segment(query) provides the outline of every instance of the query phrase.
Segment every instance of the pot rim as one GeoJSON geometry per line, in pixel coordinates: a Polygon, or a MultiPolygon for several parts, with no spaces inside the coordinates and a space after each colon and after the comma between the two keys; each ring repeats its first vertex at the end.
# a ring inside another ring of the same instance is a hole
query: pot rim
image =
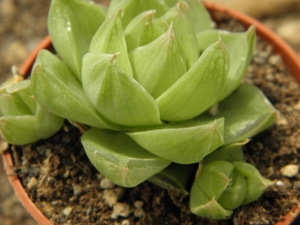
{"type": "MultiPolygon", "coordinates": [[[[205,7],[209,10],[210,13],[219,12],[238,20],[247,28],[255,23],[257,35],[262,37],[266,41],[273,46],[273,50],[277,53],[280,54],[285,64],[298,83],[300,85],[300,59],[291,47],[276,34],[264,25],[255,19],[242,13],[224,7],[213,3],[204,2],[205,7]]],[[[8,150],[2,154],[5,171],[12,186],[15,192],[23,205],[31,215],[39,224],[48,225],[54,225],[44,215],[31,200],[28,196],[19,179],[14,173],[12,156],[8,150]]],[[[52,45],[50,37],[48,35],[29,55],[22,64],[19,69],[19,74],[25,77],[28,77],[34,62],[40,49],[51,49],[52,45]]],[[[284,225],[291,224],[298,214],[300,216],[300,208],[296,206],[289,211],[283,219],[277,222],[276,225],[284,225]]]]}

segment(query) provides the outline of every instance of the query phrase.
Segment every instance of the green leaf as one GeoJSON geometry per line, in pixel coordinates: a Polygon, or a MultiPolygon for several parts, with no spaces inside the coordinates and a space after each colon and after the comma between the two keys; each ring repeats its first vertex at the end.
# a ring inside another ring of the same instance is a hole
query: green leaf
{"type": "Polygon", "coordinates": [[[0,96],[0,102],[1,114],[4,116],[8,115],[11,116],[32,115],[34,114],[36,106],[35,100],[32,97],[31,93],[29,92],[30,90],[30,82],[31,81],[27,80],[26,81],[22,81],[19,83],[13,84],[10,86],[6,88],[6,93],[2,93],[0,96]]]}
{"type": "Polygon", "coordinates": [[[228,210],[233,210],[239,207],[243,203],[246,196],[247,190],[247,182],[246,178],[242,175],[238,173],[234,173],[235,175],[230,184],[222,194],[220,198],[218,199],[218,203],[224,208],[228,210]]]}
{"type": "Polygon", "coordinates": [[[11,86],[7,88],[7,93],[10,94],[13,99],[17,100],[18,101],[14,103],[19,106],[23,104],[25,104],[28,108],[29,111],[28,114],[35,114],[36,110],[36,100],[34,99],[31,91],[30,80],[23,80],[16,84],[12,85],[11,86]],[[20,102],[22,101],[23,103],[20,102]]]}
{"type": "Polygon", "coordinates": [[[177,4],[179,0],[164,0],[165,3],[170,7],[172,7],[177,4]]]}
{"type": "Polygon", "coordinates": [[[147,45],[138,48],[132,51],[129,55],[133,71],[133,75],[136,80],[156,99],[180,78],[187,71],[183,60],[179,52],[177,44],[174,35],[173,30],[171,25],[166,33],[147,45]]]}
{"type": "Polygon", "coordinates": [[[19,75],[12,75],[14,76],[10,77],[2,83],[0,85],[0,95],[7,92],[7,88],[24,80],[24,77],[19,75]]]}
{"type": "Polygon", "coordinates": [[[83,58],[83,88],[91,102],[95,105],[99,113],[109,120],[115,123],[127,126],[139,126],[156,125],[161,124],[158,108],[152,96],[148,93],[145,90],[142,86],[131,77],[126,74],[119,69],[116,64],[116,60],[118,61],[118,55],[97,54],[89,53],[83,58]]]}
{"type": "Polygon", "coordinates": [[[189,6],[191,16],[190,17],[191,20],[196,34],[200,32],[205,30],[212,29],[212,21],[208,12],[204,6],[201,0],[185,0],[185,2],[187,2],[189,6]]]}
{"type": "Polygon", "coordinates": [[[225,146],[223,146],[210,154],[204,159],[204,163],[208,163],[212,161],[218,160],[233,161],[244,161],[244,155],[242,150],[242,146],[246,144],[248,141],[247,139],[246,141],[237,143],[235,143],[225,146]]]}
{"type": "Polygon", "coordinates": [[[269,186],[273,184],[271,181],[261,176],[261,175],[257,169],[252,165],[244,162],[240,162],[236,161],[237,162],[232,162],[239,173],[246,177],[247,183],[247,191],[246,196],[243,202],[243,204],[247,204],[254,201],[260,197],[269,186]]]}
{"type": "Polygon", "coordinates": [[[210,219],[217,220],[229,219],[233,212],[232,210],[228,210],[224,209],[213,197],[211,200],[206,199],[206,197],[201,191],[196,188],[198,187],[193,185],[191,190],[190,199],[190,209],[192,213],[198,216],[210,219]]]}
{"type": "Polygon", "coordinates": [[[194,120],[182,122],[177,124],[169,124],[161,126],[136,129],[129,130],[126,134],[130,136],[135,142],[150,152],[161,157],[180,164],[187,164],[196,163],[202,160],[207,155],[223,144],[223,120],[220,119],[215,121],[194,121],[194,120]]]}
{"type": "Polygon", "coordinates": [[[0,131],[1,137],[2,137],[8,142],[11,144],[18,145],[22,145],[32,143],[38,141],[40,138],[35,129],[35,116],[33,115],[25,115],[21,116],[6,116],[0,117],[0,131]]]}
{"type": "Polygon", "coordinates": [[[116,129],[118,128],[118,126],[103,119],[96,111],[96,110],[85,96],[81,85],[64,63],[56,57],[46,50],[41,50],[39,53],[33,68],[31,78],[31,87],[34,96],[41,105],[46,110],[64,118],[81,123],[101,128],[116,129]]]}
{"type": "Polygon", "coordinates": [[[237,90],[224,100],[219,103],[219,113],[215,116],[210,116],[203,114],[199,117],[208,119],[225,118],[224,135],[224,145],[228,145],[232,143],[244,141],[246,139],[252,137],[257,134],[264,130],[272,124],[276,117],[276,111],[272,105],[258,88],[252,85],[246,84],[241,84],[237,90]]]}
{"type": "Polygon", "coordinates": [[[48,112],[44,109],[38,104],[35,116],[35,122],[34,126],[36,131],[36,133],[40,140],[41,139],[45,139],[50,137],[54,134],[60,130],[64,123],[64,119],[53,114],[49,112],[48,112]]]}
{"type": "Polygon", "coordinates": [[[187,69],[190,69],[197,60],[199,56],[198,49],[198,45],[193,25],[190,19],[190,10],[188,4],[183,1],[179,1],[175,6],[168,10],[168,12],[162,17],[160,19],[167,22],[168,24],[172,24],[174,32],[180,53],[186,65],[187,69]]]}
{"type": "Polygon", "coordinates": [[[156,11],[154,10],[149,10],[138,15],[133,19],[130,22],[126,28],[124,32],[125,37],[127,45],[127,48],[128,52],[140,46],[146,45],[147,44],[151,42],[158,37],[162,35],[164,31],[164,27],[160,24],[154,21],[154,15],[156,11]]]}
{"type": "Polygon", "coordinates": [[[200,48],[200,52],[202,52],[210,45],[221,37],[229,52],[230,58],[230,66],[228,75],[222,95],[220,96],[220,100],[224,99],[232,93],[239,85],[244,76],[252,58],[256,42],[255,26],[251,26],[247,32],[230,32],[219,30],[207,30],[197,34],[198,44],[200,48]]]}
{"type": "Polygon", "coordinates": [[[160,172],[151,177],[146,181],[148,181],[162,188],[175,191],[176,193],[180,193],[186,196],[190,193],[186,190],[187,188],[187,184],[189,180],[193,174],[195,170],[195,164],[183,165],[173,163],[160,172]]]}
{"type": "Polygon", "coordinates": [[[126,43],[122,26],[120,17],[121,18],[124,11],[120,10],[114,14],[106,19],[103,23],[99,28],[91,41],[90,50],[91,53],[101,53],[114,54],[118,53],[119,55],[117,63],[117,66],[127,74],[132,76],[132,70],[128,56],[126,43]]]}
{"type": "Polygon", "coordinates": [[[113,14],[120,9],[123,8],[124,12],[124,15],[122,19],[122,23],[124,28],[127,26],[132,19],[141,13],[145,11],[152,10],[156,10],[156,15],[159,17],[163,15],[168,9],[168,7],[164,2],[163,0],[150,0],[152,1],[146,0],[147,1],[143,0],[144,1],[138,0],[111,0],[110,5],[107,12],[108,16],[112,15],[113,14]]]}
{"type": "Polygon", "coordinates": [[[191,69],[178,80],[165,92],[156,100],[160,110],[162,119],[168,121],[179,121],[194,118],[206,110],[217,102],[222,92],[228,71],[229,57],[226,49],[220,40],[208,47],[191,69]]]}
{"type": "Polygon", "coordinates": [[[230,183],[231,179],[231,176],[234,171],[234,166],[230,162],[222,161],[214,161],[209,163],[208,163],[202,167],[200,174],[193,184],[191,189],[190,196],[190,206],[191,212],[199,216],[215,220],[228,218],[232,214],[231,210],[224,209],[217,201],[230,183]]]}
{"type": "Polygon", "coordinates": [[[200,187],[203,192],[208,199],[212,199],[213,197],[217,200],[219,199],[222,194],[228,186],[230,184],[232,175],[234,172],[234,165],[231,163],[226,161],[218,160],[219,161],[215,161],[204,164],[201,170],[200,175],[196,178],[195,182],[200,184],[201,187],[200,187]]]}
{"type": "Polygon", "coordinates": [[[59,55],[80,81],[81,79],[81,60],[83,56],[88,50],[92,37],[100,25],[104,21],[105,13],[102,8],[90,1],[76,0],[52,0],[48,16],[48,28],[51,39],[54,46],[59,55]]]}
{"type": "Polygon", "coordinates": [[[81,141],[88,156],[92,163],[101,173],[115,184],[126,187],[133,187],[141,183],[155,174],[159,172],[169,165],[171,162],[154,155],[145,150],[138,145],[124,133],[92,128],[83,134],[81,141]]]}

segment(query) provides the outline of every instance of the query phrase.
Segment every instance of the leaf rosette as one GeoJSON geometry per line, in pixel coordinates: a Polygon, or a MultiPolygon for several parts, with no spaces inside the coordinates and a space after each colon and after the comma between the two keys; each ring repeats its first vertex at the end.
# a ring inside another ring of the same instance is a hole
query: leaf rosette
{"type": "Polygon", "coordinates": [[[74,122],[87,125],[90,129],[85,132],[81,139],[84,148],[91,161],[97,169],[116,184],[128,187],[136,186],[147,179],[162,186],[172,187],[159,178],[166,177],[186,195],[185,186],[177,183],[188,179],[177,179],[172,173],[174,165],[190,168],[191,164],[198,163],[220,147],[245,140],[260,132],[272,124],[276,113],[273,107],[262,93],[254,86],[241,83],[253,54],[255,43],[255,27],[250,27],[246,32],[232,33],[213,29],[210,16],[200,1],[196,0],[179,1],[175,0],[112,0],[107,10],[90,1],[76,0],[52,0],[48,20],[49,33],[59,58],[47,50],[41,50],[32,69],[31,86],[34,97],[47,111],[74,122]]]}
{"type": "Polygon", "coordinates": [[[219,149],[207,157],[200,166],[197,177],[196,178],[191,189],[190,206],[192,213],[204,217],[217,220],[227,218],[229,218],[235,209],[242,205],[247,204],[255,200],[262,195],[266,188],[272,184],[272,182],[262,176],[253,165],[250,164],[243,161],[243,155],[241,145],[245,143],[236,143],[219,149]]]}

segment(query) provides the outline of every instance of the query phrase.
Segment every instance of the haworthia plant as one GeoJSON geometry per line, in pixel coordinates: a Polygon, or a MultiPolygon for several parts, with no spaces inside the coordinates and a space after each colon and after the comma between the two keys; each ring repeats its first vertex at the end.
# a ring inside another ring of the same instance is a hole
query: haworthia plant
{"type": "MultiPolygon", "coordinates": [[[[40,109],[78,124],[87,125],[89,129],[83,134],[81,141],[90,160],[99,171],[114,183],[127,187],[133,187],[147,180],[162,187],[172,189],[185,195],[190,195],[191,211],[197,215],[215,219],[223,219],[229,217],[233,209],[257,199],[269,184],[253,166],[244,162],[240,149],[236,150],[250,138],[270,126],[275,119],[276,111],[259,89],[251,85],[241,83],[253,55],[255,44],[255,26],[250,27],[246,32],[234,33],[213,29],[211,20],[200,0],[112,0],[109,7],[105,9],[92,2],[83,0],[52,0],[48,20],[49,32],[58,57],[46,50],[41,50],[32,69],[30,84],[32,94],[39,104],[39,110],[33,110],[34,98],[25,98],[29,101],[22,104],[24,94],[14,98],[12,105],[8,106],[8,97],[1,92],[2,98],[0,110],[1,118],[9,114],[31,114],[32,120],[41,122],[40,109]],[[191,192],[188,188],[188,184],[195,174],[195,167],[200,164],[191,192]]],[[[9,129],[2,126],[2,137],[11,141],[9,129]]]]}

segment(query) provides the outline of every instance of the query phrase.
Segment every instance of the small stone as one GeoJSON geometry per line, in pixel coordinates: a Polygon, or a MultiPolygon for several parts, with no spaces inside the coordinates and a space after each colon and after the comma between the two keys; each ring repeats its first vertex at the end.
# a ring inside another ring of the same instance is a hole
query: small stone
{"type": "Polygon", "coordinates": [[[103,193],[103,198],[107,204],[111,207],[113,207],[117,202],[117,198],[116,193],[112,190],[104,190],[103,193]]]}
{"type": "Polygon", "coordinates": [[[118,201],[119,200],[120,200],[124,193],[124,188],[120,187],[118,187],[114,189],[108,189],[103,191],[103,198],[110,207],[113,207],[118,201]]]}
{"type": "Polygon", "coordinates": [[[82,191],[82,187],[79,185],[73,185],[73,191],[74,195],[80,195],[82,191]]]}
{"type": "Polygon", "coordinates": [[[31,178],[27,184],[27,188],[30,189],[36,188],[38,184],[38,182],[36,178],[35,177],[31,177],[31,178]]]}
{"type": "Polygon", "coordinates": [[[299,170],[299,166],[298,165],[290,164],[288,165],[287,165],[283,167],[280,169],[280,173],[284,176],[289,177],[293,177],[297,175],[299,170]]]}
{"type": "Polygon", "coordinates": [[[92,207],[90,205],[87,209],[86,214],[87,216],[91,214],[90,213],[92,212],[92,207]]]}
{"type": "Polygon", "coordinates": [[[145,216],[145,213],[143,209],[141,208],[136,208],[134,211],[134,216],[137,218],[141,218],[145,216]]]}
{"type": "Polygon", "coordinates": [[[272,55],[269,59],[268,61],[271,65],[276,66],[277,64],[282,62],[281,56],[279,55],[272,55]]]}
{"type": "Polygon", "coordinates": [[[51,205],[56,206],[60,206],[62,203],[62,201],[60,200],[53,200],[52,202],[51,200],[51,205]]]}
{"type": "Polygon", "coordinates": [[[284,183],[280,180],[279,180],[275,182],[276,186],[280,187],[284,186],[284,183]]]}
{"type": "Polygon", "coordinates": [[[56,179],[53,177],[49,177],[51,176],[47,177],[47,179],[46,179],[48,183],[52,184],[56,182],[56,179]]]}
{"type": "Polygon", "coordinates": [[[144,204],[144,202],[139,200],[134,202],[134,206],[137,208],[142,208],[144,204]]]}
{"type": "Polygon", "coordinates": [[[115,184],[111,182],[108,178],[104,177],[100,182],[100,187],[103,189],[112,189],[115,185],[115,184]]]}
{"type": "Polygon", "coordinates": [[[126,219],[127,220],[123,220],[122,222],[122,225],[130,225],[130,221],[126,219]]]}
{"type": "Polygon", "coordinates": [[[122,217],[126,218],[127,217],[132,213],[132,209],[131,209],[130,205],[123,203],[119,203],[119,202],[115,204],[113,208],[113,211],[111,215],[111,219],[117,219],[119,216],[122,217]]]}
{"type": "Polygon", "coordinates": [[[0,153],[1,153],[9,149],[9,143],[4,140],[5,139],[0,139],[0,153]]]}
{"type": "Polygon", "coordinates": [[[68,216],[69,216],[73,209],[71,206],[67,206],[63,211],[63,215],[67,217],[68,216]]]}
{"type": "Polygon", "coordinates": [[[284,126],[288,125],[288,121],[287,120],[282,114],[278,113],[277,115],[278,115],[276,120],[275,123],[280,126],[284,126]]]}

